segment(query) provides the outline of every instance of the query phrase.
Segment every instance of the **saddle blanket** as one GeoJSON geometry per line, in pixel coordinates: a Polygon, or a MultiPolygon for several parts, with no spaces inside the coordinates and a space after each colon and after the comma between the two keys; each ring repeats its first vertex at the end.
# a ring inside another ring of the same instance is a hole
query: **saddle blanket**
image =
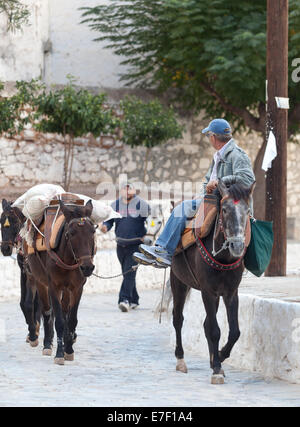
{"type": "MultiPolygon", "coordinates": [[[[25,251],[28,255],[32,254],[36,251],[40,252],[57,248],[60,242],[64,225],[65,225],[65,218],[63,214],[59,209],[58,201],[57,199],[53,199],[45,210],[43,221],[38,227],[41,233],[34,229],[34,234],[32,241],[26,243],[25,251]]],[[[67,204],[83,206],[84,204],[84,200],[79,198],[75,195],[66,193],[61,195],[62,200],[67,204]]],[[[27,226],[31,229],[33,229],[33,225],[29,222],[27,226]]]]}
{"type": "Polygon", "coordinates": [[[196,241],[196,236],[201,239],[207,236],[210,232],[213,225],[218,212],[219,202],[218,197],[214,195],[205,195],[201,203],[195,216],[190,220],[181,237],[181,241],[179,243],[175,252],[175,254],[179,253],[183,250],[194,244],[196,241]]]}

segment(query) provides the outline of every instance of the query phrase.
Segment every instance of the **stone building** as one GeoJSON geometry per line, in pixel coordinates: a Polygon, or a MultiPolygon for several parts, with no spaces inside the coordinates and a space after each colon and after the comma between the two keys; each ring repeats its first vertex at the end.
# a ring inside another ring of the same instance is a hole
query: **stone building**
{"type": "MultiPolygon", "coordinates": [[[[79,24],[81,17],[80,7],[97,5],[107,0],[26,0],[31,12],[30,25],[23,28],[22,32],[7,33],[5,29],[5,18],[0,15],[0,81],[5,82],[7,92],[11,91],[16,80],[29,80],[40,76],[48,85],[55,84],[62,85],[66,83],[66,75],[71,74],[77,78],[77,85],[108,93],[111,102],[116,103],[128,91],[136,93],[134,89],[124,89],[119,79],[119,75],[122,71],[119,58],[101,44],[93,41],[94,35],[87,26],[79,24]]],[[[0,187],[1,195],[11,194],[16,195],[36,183],[48,181],[61,184],[63,179],[63,158],[62,139],[57,135],[41,135],[29,129],[13,139],[0,138],[0,187]]],[[[143,175],[145,152],[144,148],[132,149],[119,140],[87,137],[76,140],[76,146],[72,184],[72,188],[92,193],[100,182],[110,182],[117,183],[119,175],[125,173],[131,180],[140,181],[143,175]]],[[[205,175],[213,153],[211,148],[200,132],[206,123],[200,116],[183,119],[186,128],[183,139],[179,141],[170,141],[162,147],[153,148],[149,161],[146,182],[183,183],[191,184],[191,192],[195,190],[205,175]]],[[[300,171],[298,165],[300,161],[300,145],[288,143],[288,207],[289,237],[300,240],[300,171]]],[[[253,133],[247,136],[241,135],[237,136],[240,145],[247,151],[253,162],[261,142],[261,137],[253,133]]]]}

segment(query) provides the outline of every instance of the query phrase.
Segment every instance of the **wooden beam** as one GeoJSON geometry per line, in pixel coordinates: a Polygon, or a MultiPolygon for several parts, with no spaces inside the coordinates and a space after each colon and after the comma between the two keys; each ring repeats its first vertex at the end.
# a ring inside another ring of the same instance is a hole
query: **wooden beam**
{"type": "Polygon", "coordinates": [[[267,125],[267,138],[271,129],[275,136],[277,144],[277,157],[273,161],[272,168],[267,171],[266,188],[266,220],[273,221],[274,237],[274,244],[271,262],[266,273],[267,276],[286,276],[287,236],[287,219],[286,215],[287,205],[287,149],[288,127],[288,110],[278,108],[276,102],[275,97],[288,97],[288,0],[267,0],[267,78],[268,82],[267,125]]]}

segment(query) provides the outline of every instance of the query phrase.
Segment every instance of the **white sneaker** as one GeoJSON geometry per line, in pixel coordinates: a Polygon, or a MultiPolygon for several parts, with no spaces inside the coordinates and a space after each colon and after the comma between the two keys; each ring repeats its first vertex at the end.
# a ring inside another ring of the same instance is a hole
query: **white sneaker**
{"type": "Polygon", "coordinates": [[[134,303],[130,303],[130,308],[133,309],[137,308],[139,304],[134,303]]]}
{"type": "Polygon", "coordinates": [[[119,304],[119,309],[123,312],[128,312],[130,307],[128,302],[126,299],[125,301],[121,301],[119,304]]]}

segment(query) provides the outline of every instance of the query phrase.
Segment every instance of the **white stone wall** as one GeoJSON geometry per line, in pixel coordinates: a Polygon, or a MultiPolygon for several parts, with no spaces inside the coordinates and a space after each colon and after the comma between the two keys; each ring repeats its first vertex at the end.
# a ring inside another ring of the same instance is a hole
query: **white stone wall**
{"type": "MultiPolygon", "coordinates": [[[[63,151],[62,136],[50,134],[39,134],[29,129],[14,139],[0,138],[1,153],[0,158],[0,191],[5,198],[7,188],[14,188],[16,193],[37,184],[45,181],[59,184],[63,184],[63,151]]],[[[202,183],[213,156],[213,151],[208,142],[200,133],[205,123],[199,117],[186,122],[186,131],[182,140],[169,142],[161,146],[152,149],[148,164],[148,172],[146,176],[146,183],[160,183],[161,189],[166,189],[168,184],[176,185],[186,191],[190,188],[193,192],[202,187],[202,183]]],[[[121,141],[112,141],[103,145],[98,138],[79,138],[75,151],[72,179],[72,188],[74,192],[79,185],[82,191],[85,186],[96,191],[97,185],[102,182],[119,183],[119,177],[123,174],[127,174],[128,179],[135,181],[143,181],[145,154],[145,149],[141,147],[132,149],[121,141]]],[[[300,171],[298,167],[300,160],[300,144],[288,143],[287,207],[287,216],[294,221],[294,238],[300,241],[300,171]]],[[[245,137],[237,136],[238,144],[249,154],[253,165],[260,141],[256,134],[245,137]]]]}
{"type": "MultiPolygon", "coordinates": [[[[0,269],[1,273],[0,290],[0,302],[6,300],[19,298],[20,294],[20,271],[16,260],[10,257],[6,257],[0,256],[0,269]]],[[[95,264],[95,273],[105,277],[121,274],[121,268],[114,249],[111,250],[104,250],[98,251],[94,260],[95,264]]],[[[162,270],[151,268],[152,267],[139,266],[137,274],[137,286],[138,290],[153,289],[162,287],[164,274],[162,270]]],[[[100,279],[92,275],[88,280],[85,286],[85,293],[100,293],[119,292],[123,276],[111,279],[100,279]]]]}
{"type": "MultiPolygon", "coordinates": [[[[278,378],[300,384],[300,345],[299,332],[300,304],[268,298],[261,298],[254,295],[241,294],[239,300],[239,322],[241,333],[240,339],[236,344],[227,362],[237,368],[260,372],[267,378],[278,378]]],[[[209,363],[208,347],[203,327],[203,323],[205,319],[205,312],[200,292],[192,290],[189,300],[186,305],[184,313],[185,320],[183,330],[183,345],[185,349],[195,352],[200,356],[206,357],[209,363]]],[[[225,307],[221,300],[218,316],[218,321],[221,331],[220,349],[226,343],[228,334],[228,325],[225,307]]]]}

